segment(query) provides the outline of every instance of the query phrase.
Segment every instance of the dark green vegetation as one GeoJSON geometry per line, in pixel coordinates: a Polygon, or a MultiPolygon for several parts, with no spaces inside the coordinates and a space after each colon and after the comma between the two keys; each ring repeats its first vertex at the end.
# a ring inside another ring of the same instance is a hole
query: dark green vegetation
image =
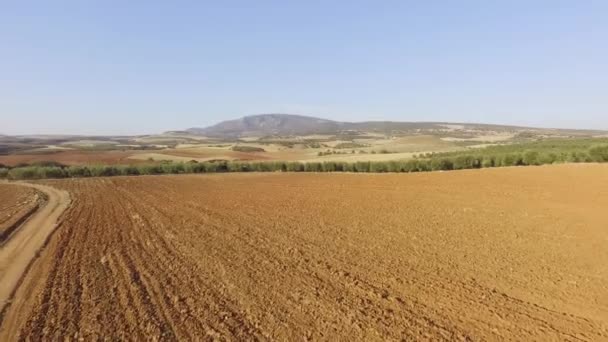
{"type": "Polygon", "coordinates": [[[238,145],[232,147],[231,150],[239,152],[265,152],[265,150],[264,149],[259,147],[249,146],[238,145]]]}
{"type": "Polygon", "coordinates": [[[335,149],[356,149],[365,147],[369,147],[369,145],[362,144],[354,142],[347,142],[343,143],[340,143],[334,146],[335,149]]]}
{"type": "Polygon", "coordinates": [[[341,172],[422,172],[426,171],[472,169],[492,167],[537,165],[572,162],[608,162],[608,139],[551,139],[529,143],[494,146],[481,149],[446,153],[426,154],[410,160],[396,161],[356,162],[352,163],[327,161],[323,162],[249,162],[225,161],[177,163],[173,162],[155,163],[140,165],[118,165],[66,166],[52,162],[41,162],[30,165],[23,165],[12,168],[0,167],[0,177],[13,180],[28,179],[86,177],[145,175],[195,173],[240,172],[341,172]]]}
{"type": "Polygon", "coordinates": [[[557,163],[600,162],[608,162],[608,139],[590,138],[586,139],[550,139],[527,143],[492,146],[480,149],[452,152],[428,154],[419,157],[420,160],[429,160],[436,165],[441,165],[441,169],[445,170],[508,166],[540,165],[557,163]]]}

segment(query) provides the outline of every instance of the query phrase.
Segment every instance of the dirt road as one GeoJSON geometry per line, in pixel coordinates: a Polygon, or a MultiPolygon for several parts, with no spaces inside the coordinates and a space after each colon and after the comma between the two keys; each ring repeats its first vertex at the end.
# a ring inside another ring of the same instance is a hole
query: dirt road
{"type": "Polygon", "coordinates": [[[69,191],[74,201],[56,232],[30,269],[17,293],[25,300],[10,307],[0,331],[0,341],[80,339],[145,340],[336,340],[365,341],[431,340],[608,341],[608,165],[561,165],[541,167],[493,169],[415,174],[235,174],[125,177],[47,181],[49,185],[69,191]]]}
{"type": "MultiPolygon", "coordinates": [[[[50,233],[55,229],[58,218],[64,211],[69,206],[70,200],[69,194],[65,191],[59,190],[45,185],[22,183],[13,183],[26,187],[33,188],[46,194],[48,198],[45,204],[36,212],[17,230],[3,244],[0,248],[0,312],[4,312],[4,308],[9,302],[16,287],[19,283],[30,262],[35,258],[38,252],[45,243],[50,233]]],[[[15,297],[13,301],[18,301],[21,299],[15,297]]]]}
{"type": "Polygon", "coordinates": [[[31,214],[35,213],[44,200],[43,196],[36,190],[32,188],[11,184],[0,180],[0,248],[3,242],[9,238],[10,234],[28,218],[31,214]]]}

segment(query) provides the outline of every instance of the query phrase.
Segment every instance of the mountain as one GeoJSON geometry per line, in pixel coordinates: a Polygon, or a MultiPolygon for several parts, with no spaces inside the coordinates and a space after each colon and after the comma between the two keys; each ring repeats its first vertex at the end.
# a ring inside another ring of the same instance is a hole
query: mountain
{"type": "Polygon", "coordinates": [[[191,128],[181,132],[197,135],[220,138],[234,138],[250,136],[266,136],[270,135],[285,136],[297,136],[313,134],[337,134],[347,132],[372,132],[397,134],[418,133],[428,133],[439,132],[456,127],[461,130],[481,132],[485,131],[500,132],[533,132],[537,134],[585,136],[597,133],[606,133],[601,131],[553,129],[535,128],[503,125],[460,123],[434,122],[405,122],[383,121],[349,122],[342,122],[307,116],[287,114],[261,114],[248,116],[239,119],[224,121],[212,126],[204,128],[191,128]]]}
{"type": "Polygon", "coordinates": [[[356,123],[348,122],[341,122],[307,116],[287,114],[262,114],[258,115],[253,115],[234,120],[225,121],[209,127],[203,128],[190,128],[185,131],[190,134],[203,135],[211,137],[233,137],[256,136],[275,135],[286,136],[314,134],[334,134],[347,131],[364,131],[368,132],[377,131],[383,132],[400,131],[410,131],[418,129],[438,129],[445,128],[439,123],[384,122],[379,121],[361,122],[356,123]]]}
{"type": "Polygon", "coordinates": [[[329,120],[299,115],[281,114],[262,114],[249,116],[234,120],[225,121],[206,128],[191,128],[185,131],[191,134],[203,135],[215,137],[232,137],[245,136],[268,135],[302,135],[316,133],[333,133],[341,129],[341,123],[329,120]]]}

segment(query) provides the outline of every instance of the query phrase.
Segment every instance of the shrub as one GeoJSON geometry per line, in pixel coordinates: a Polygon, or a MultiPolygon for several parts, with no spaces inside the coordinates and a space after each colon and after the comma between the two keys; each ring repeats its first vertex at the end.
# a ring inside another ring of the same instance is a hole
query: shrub
{"type": "Polygon", "coordinates": [[[70,166],[65,170],[67,175],[67,177],[90,177],[91,175],[90,170],[85,166],[70,166]]]}
{"type": "Polygon", "coordinates": [[[121,174],[120,170],[116,166],[102,165],[96,165],[90,167],[91,176],[96,177],[103,177],[116,176],[121,174]]]}
{"type": "Polygon", "coordinates": [[[482,164],[480,165],[484,168],[496,167],[494,166],[496,166],[494,157],[484,157],[482,160],[482,164]]]}
{"type": "Polygon", "coordinates": [[[553,164],[557,159],[557,155],[554,153],[547,153],[540,156],[540,164],[553,164]]]}
{"type": "Polygon", "coordinates": [[[66,174],[62,168],[56,167],[49,167],[29,166],[27,167],[14,168],[8,171],[7,178],[14,180],[40,179],[47,178],[62,178],[66,177],[66,174]]]}
{"type": "Polygon", "coordinates": [[[323,171],[323,167],[321,163],[317,162],[309,162],[305,164],[305,171],[308,172],[319,172],[323,171]]]}
{"type": "Polygon", "coordinates": [[[287,164],[287,171],[296,172],[301,172],[305,171],[305,165],[299,162],[291,162],[287,164]]]}
{"type": "Polygon", "coordinates": [[[404,163],[403,166],[403,171],[406,172],[418,172],[419,170],[419,163],[424,161],[417,160],[413,159],[414,160],[409,160],[404,163]]]}
{"type": "Polygon", "coordinates": [[[516,159],[515,155],[511,154],[505,154],[502,159],[501,166],[512,166],[516,165],[516,159]]]}
{"type": "Polygon", "coordinates": [[[137,166],[138,170],[141,175],[150,175],[161,174],[163,169],[159,166],[161,165],[150,164],[146,164],[144,165],[139,165],[137,166]]]}
{"type": "Polygon", "coordinates": [[[342,171],[345,172],[354,172],[353,163],[341,162],[340,165],[342,171]]]}
{"type": "Polygon", "coordinates": [[[480,168],[482,165],[482,158],[473,156],[471,155],[462,155],[456,157],[453,162],[453,168],[457,170],[460,169],[465,169],[480,168]]]}
{"type": "Polygon", "coordinates": [[[433,159],[432,158],[430,168],[431,166],[431,170],[452,170],[454,169],[454,165],[452,160],[447,158],[442,158],[440,159],[433,159]]]}
{"type": "Polygon", "coordinates": [[[429,160],[419,160],[417,164],[418,166],[418,171],[423,172],[430,171],[432,170],[431,163],[429,160]]]}
{"type": "Polygon", "coordinates": [[[335,172],[336,170],[336,163],[334,162],[328,161],[330,162],[324,162],[323,165],[323,171],[328,172],[335,172]]]}
{"type": "Polygon", "coordinates": [[[242,152],[266,152],[263,148],[251,146],[236,145],[238,146],[234,146],[231,148],[233,151],[242,152]]]}
{"type": "Polygon", "coordinates": [[[388,164],[385,162],[372,162],[371,164],[370,162],[369,172],[377,172],[379,173],[384,172],[388,172],[388,164]]]}
{"type": "Polygon", "coordinates": [[[136,166],[130,165],[124,165],[118,167],[118,170],[121,175],[129,176],[134,175],[140,175],[140,171],[139,170],[136,166]]]}
{"type": "Polygon", "coordinates": [[[388,163],[387,161],[387,166],[388,172],[403,172],[403,163],[396,161],[389,161],[388,163]]]}
{"type": "Polygon", "coordinates": [[[370,172],[370,162],[357,161],[353,166],[353,172],[370,172]]]}
{"type": "Polygon", "coordinates": [[[10,169],[2,167],[1,169],[0,167],[0,178],[7,178],[9,170],[10,169]]]}
{"type": "Polygon", "coordinates": [[[184,173],[185,171],[185,167],[183,163],[163,163],[165,164],[161,164],[161,169],[163,174],[177,174],[184,173]]]}
{"type": "Polygon", "coordinates": [[[541,163],[540,156],[538,151],[526,151],[523,156],[523,163],[526,165],[540,165],[541,163]]]}
{"type": "Polygon", "coordinates": [[[596,162],[608,162],[608,144],[604,144],[606,145],[597,145],[590,148],[588,152],[591,159],[592,160],[596,162]]]}
{"type": "Polygon", "coordinates": [[[340,143],[335,145],[334,148],[337,149],[349,149],[367,147],[367,145],[366,145],[354,142],[347,142],[345,143],[340,143]]]}
{"type": "Polygon", "coordinates": [[[26,166],[24,167],[20,167],[14,168],[9,171],[7,175],[7,178],[13,180],[33,179],[37,178],[37,168],[35,167],[26,166]]]}
{"type": "Polygon", "coordinates": [[[65,173],[63,168],[59,167],[51,166],[47,167],[40,167],[38,171],[39,173],[39,178],[64,178],[66,177],[66,173],[65,173]]]}

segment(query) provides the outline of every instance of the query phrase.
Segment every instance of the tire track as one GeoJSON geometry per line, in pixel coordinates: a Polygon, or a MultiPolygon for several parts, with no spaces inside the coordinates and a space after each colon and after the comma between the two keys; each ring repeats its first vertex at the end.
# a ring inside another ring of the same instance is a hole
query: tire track
{"type": "Polygon", "coordinates": [[[21,298],[13,298],[17,288],[29,266],[56,227],[62,214],[70,206],[70,197],[68,192],[40,184],[14,183],[41,191],[47,196],[47,202],[18,229],[10,237],[0,248],[0,325],[2,324],[7,307],[14,301],[19,301],[21,298]]]}

